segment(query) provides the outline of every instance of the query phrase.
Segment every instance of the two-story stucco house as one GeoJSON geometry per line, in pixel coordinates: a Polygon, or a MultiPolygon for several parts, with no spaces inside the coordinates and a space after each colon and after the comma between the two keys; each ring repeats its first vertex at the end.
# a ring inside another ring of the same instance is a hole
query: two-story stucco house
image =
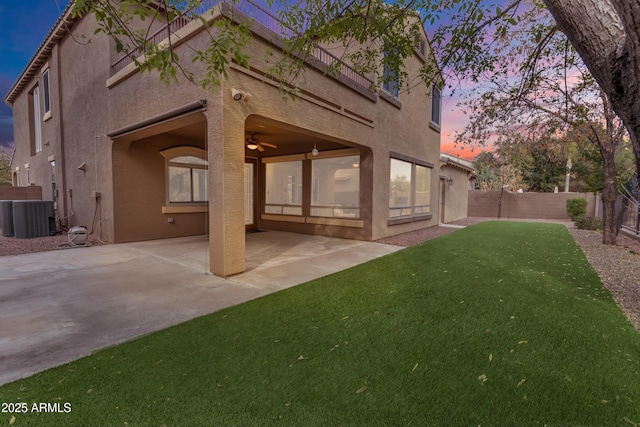
{"type": "MultiPolygon", "coordinates": [[[[252,18],[251,66],[247,69],[232,63],[219,90],[209,91],[186,81],[166,87],[155,73],[140,73],[130,58],[116,54],[113,41],[104,34],[93,34],[97,24],[92,15],[73,19],[70,6],[65,11],[4,99],[14,110],[15,150],[12,165],[15,185],[38,185],[43,187],[43,200],[54,200],[57,218],[64,226],[85,225],[98,238],[113,243],[209,234],[211,271],[225,277],[245,270],[245,232],[254,228],[370,240],[437,225],[439,217],[440,161],[440,91],[435,85],[398,93],[394,87],[376,89],[376,77],[359,75],[344,63],[338,76],[323,73],[323,61],[336,61],[327,48],[318,47],[297,85],[298,99],[286,99],[265,73],[264,52],[269,47],[276,53],[283,40],[273,29],[280,28],[276,19],[247,0],[243,0],[241,9],[218,1],[203,16],[210,22],[225,15],[238,19],[252,18]]],[[[172,27],[177,53],[188,62],[194,48],[203,48],[210,40],[201,20],[185,21],[172,27]]],[[[430,54],[426,36],[417,43],[414,54],[404,66],[414,76],[430,54]]],[[[167,33],[159,25],[155,39],[160,43],[167,33]]]]}

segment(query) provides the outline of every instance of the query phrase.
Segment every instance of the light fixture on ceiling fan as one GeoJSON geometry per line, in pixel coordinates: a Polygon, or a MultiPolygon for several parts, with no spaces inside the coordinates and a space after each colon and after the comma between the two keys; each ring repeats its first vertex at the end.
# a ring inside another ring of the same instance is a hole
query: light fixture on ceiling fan
{"type": "Polygon", "coordinates": [[[251,150],[256,150],[256,149],[261,152],[265,151],[264,147],[272,148],[276,149],[277,145],[260,141],[256,138],[254,133],[251,133],[251,136],[248,138],[246,138],[246,147],[251,150]]]}

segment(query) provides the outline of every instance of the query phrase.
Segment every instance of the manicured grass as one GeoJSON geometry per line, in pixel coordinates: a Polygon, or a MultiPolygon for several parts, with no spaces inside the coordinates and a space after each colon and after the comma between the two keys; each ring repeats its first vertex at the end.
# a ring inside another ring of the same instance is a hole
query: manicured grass
{"type": "Polygon", "coordinates": [[[209,425],[264,425],[303,426],[363,425],[557,425],[632,426],[640,424],[640,333],[627,321],[563,226],[531,223],[486,222],[318,280],[191,321],[0,388],[1,402],[71,402],[71,413],[0,414],[0,425],[7,425],[12,415],[16,425],[184,426],[209,425]]]}

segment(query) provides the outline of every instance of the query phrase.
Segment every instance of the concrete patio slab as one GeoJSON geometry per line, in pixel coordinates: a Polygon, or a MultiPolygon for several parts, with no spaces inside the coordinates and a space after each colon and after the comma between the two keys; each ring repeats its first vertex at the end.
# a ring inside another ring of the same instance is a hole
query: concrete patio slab
{"type": "Polygon", "coordinates": [[[203,236],[71,249],[14,256],[0,257],[0,385],[88,355],[96,351],[254,298],[326,275],[401,249],[397,246],[272,231],[247,235],[247,272],[225,279],[208,274],[207,236],[203,236]]]}

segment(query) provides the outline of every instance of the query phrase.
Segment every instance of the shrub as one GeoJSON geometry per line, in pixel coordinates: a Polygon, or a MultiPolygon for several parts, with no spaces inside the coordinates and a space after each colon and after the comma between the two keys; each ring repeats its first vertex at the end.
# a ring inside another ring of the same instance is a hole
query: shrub
{"type": "Polygon", "coordinates": [[[569,216],[572,220],[576,221],[578,217],[582,216],[586,216],[587,200],[584,198],[573,198],[566,201],[566,206],[567,212],[569,216]]]}
{"type": "Polygon", "coordinates": [[[575,224],[576,228],[580,229],[589,230],[603,230],[603,225],[602,220],[598,217],[582,215],[575,219],[575,224]]]}

